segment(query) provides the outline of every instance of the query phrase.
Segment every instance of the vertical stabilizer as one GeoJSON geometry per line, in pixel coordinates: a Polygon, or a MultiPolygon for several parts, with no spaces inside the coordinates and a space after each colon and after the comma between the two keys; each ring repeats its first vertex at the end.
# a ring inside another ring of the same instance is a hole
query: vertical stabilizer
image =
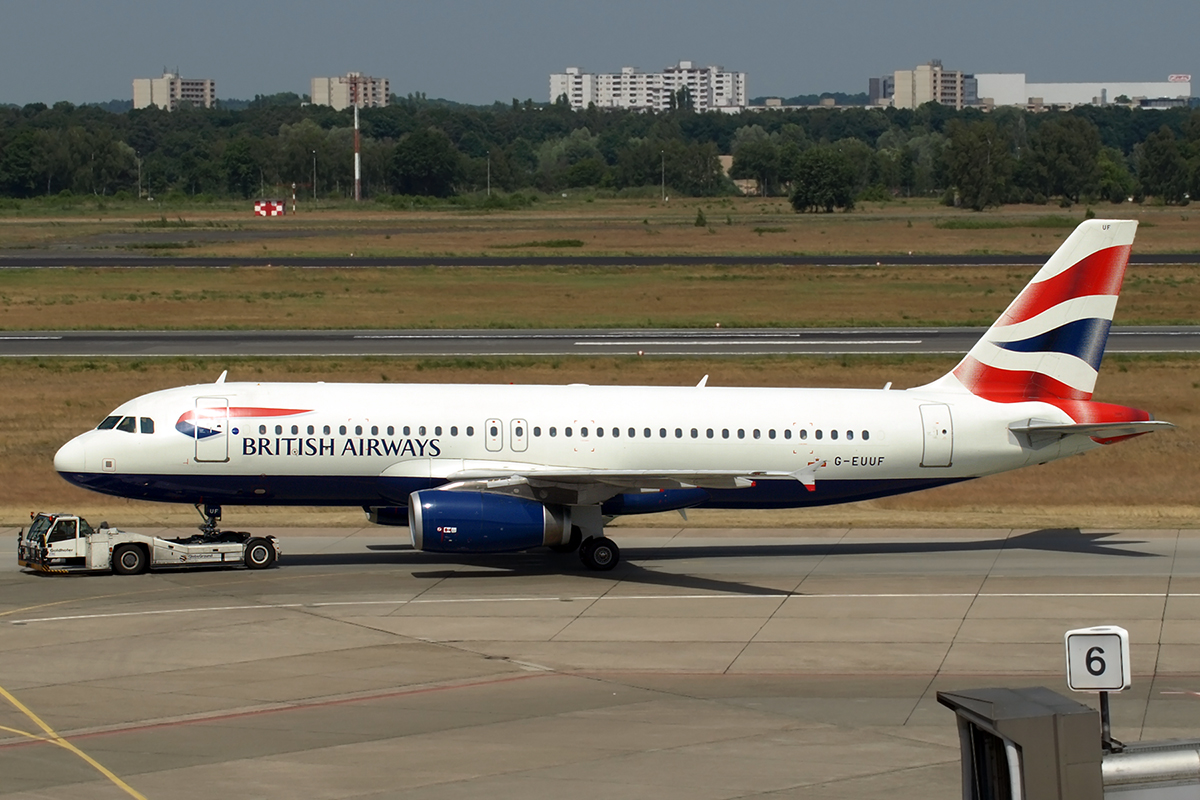
{"type": "Polygon", "coordinates": [[[1137,225],[1137,221],[1113,220],[1089,220],[1080,224],[952,372],[929,387],[942,389],[963,388],[986,399],[1007,403],[1035,399],[1091,400],[1137,225]]]}

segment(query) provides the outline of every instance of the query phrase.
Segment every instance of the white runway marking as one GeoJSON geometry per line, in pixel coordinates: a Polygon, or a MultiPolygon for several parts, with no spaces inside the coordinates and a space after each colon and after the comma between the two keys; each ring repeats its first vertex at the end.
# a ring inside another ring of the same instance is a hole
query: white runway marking
{"type": "Polygon", "coordinates": [[[436,605],[558,601],[565,602],[660,601],[664,600],[829,599],[922,599],[979,598],[1093,598],[1116,599],[1139,598],[1200,598],[1200,593],[1171,593],[1157,592],[1135,593],[962,593],[843,593],[699,594],[695,595],[561,596],[526,596],[474,598],[406,599],[239,605],[56,616],[8,621],[11,625],[163,615],[256,610],[392,605],[436,605]]]}

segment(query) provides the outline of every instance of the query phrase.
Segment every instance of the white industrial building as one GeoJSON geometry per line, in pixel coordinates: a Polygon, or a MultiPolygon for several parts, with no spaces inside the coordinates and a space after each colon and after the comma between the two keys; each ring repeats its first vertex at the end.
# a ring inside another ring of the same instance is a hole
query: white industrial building
{"type": "Polygon", "coordinates": [[[176,110],[181,103],[188,103],[197,107],[212,108],[216,103],[215,81],[211,79],[182,79],[179,74],[165,71],[161,78],[139,78],[133,80],[133,108],[139,109],[155,106],[171,111],[176,110]]]}
{"type": "Polygon", "coordinates": [[[358,72],[351,72],[344,76],[328,77],[315,77],[311,79],[311,102],[315,105],[330,106],[339,111],[356,105],[360,108],[387,106],[390,95],[389,83],[388,79],[365,76],[358,72]]]}
{"type": "Polygon", "coordinates": [[[581,110],[592,104],[602,108],[665,111],[670,109],[677,92],[685,87],[689,90],[695,111],[735,110],[746,107],[746,73],[726,71],[722,66],[697,67],[691,61],[681,61],[656,73],[639,72],[635,67],[623,67],[619,73],[586,73],[575,67],[568,67],[564,73],[550,74],[550,103],[565,95],[572,109],[581,110]]]}
{"type": "Polygon", "coordinates": [[[1082,105],[1105,105],[1117,103],[1117,98],[1127,98],[1121,103],[1150,107],[1168,107],[1172,105],[1187,105],[1191,94],[1190,75],[1174,75],[1164,82],[1090,82],[1068,83],[1028,83],[1024,73],[983,73],[975,75],[977,95],[981,104],[995,106],[1021,106],[1036,110],[1051,107],[1067,108],[1082,105]]]}

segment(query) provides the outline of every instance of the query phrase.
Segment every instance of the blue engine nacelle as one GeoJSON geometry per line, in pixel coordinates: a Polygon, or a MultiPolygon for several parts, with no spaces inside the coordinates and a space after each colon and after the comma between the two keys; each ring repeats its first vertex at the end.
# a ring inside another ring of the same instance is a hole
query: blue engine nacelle
{"type": "Polygon", "coordinates": [[[413,547],[417,550],[441,553],[490,553],[519,551],[535,547],[565,544],[569,540],[571,527],[569,510],[561,507],[547,506],[535,501],[506,495],[461,491],[423,490],[412,494],[409,499],[409,524],[413,547]]]}

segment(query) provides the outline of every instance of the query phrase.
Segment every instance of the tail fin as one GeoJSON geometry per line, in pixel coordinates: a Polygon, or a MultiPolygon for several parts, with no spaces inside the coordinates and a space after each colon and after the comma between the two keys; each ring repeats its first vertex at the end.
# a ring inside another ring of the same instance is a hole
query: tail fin
{"type": "Polygon", "coordinates": [[[1137,225],[1137,221],[1089,220],[1080,224],[952,372],[932,385],[944,389],[956,384],[976,395],[997,402],[1013,402],[1036,399],[1091,400],[1137,225]]]}

